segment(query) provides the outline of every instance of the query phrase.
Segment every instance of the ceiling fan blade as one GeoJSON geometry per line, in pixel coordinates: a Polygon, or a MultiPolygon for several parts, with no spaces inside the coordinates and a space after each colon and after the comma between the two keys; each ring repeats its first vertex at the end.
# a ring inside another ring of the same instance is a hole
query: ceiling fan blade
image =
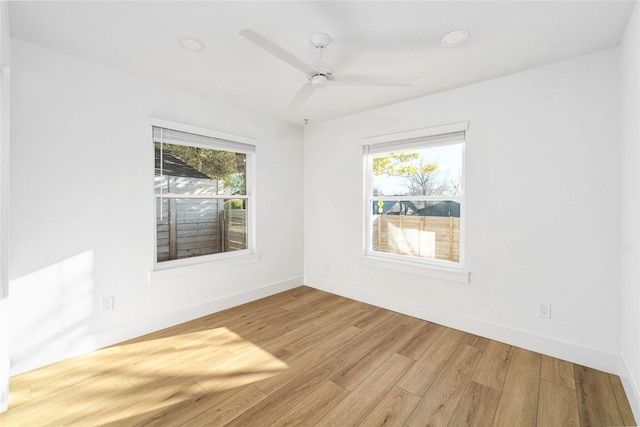
{"type": "Polygon", "coordinates": [[[412,86],[416,84],[418,80],[417,76],[397,75],[361,75],[340,74],[336,75],[328,76],[329,80],[338,83],[343,84],[367,86],[388,86],[393,87],[412,86]]]}
{"type": "Polygon", "coordinates": [[[294,98],[286,111],[293,111],[299,109],[311,96],[315,90],[315,86],[314,86],[309,83],[307,83],[297,92],[294,98]]]}
{"type": "Polygon", "coordinates": [[[240,35],[283,61],[306,74],[314,74],[312,67],[294,55],[275,44],[253,31],[248,29],[244,29],[238,32],[240,35]]]}

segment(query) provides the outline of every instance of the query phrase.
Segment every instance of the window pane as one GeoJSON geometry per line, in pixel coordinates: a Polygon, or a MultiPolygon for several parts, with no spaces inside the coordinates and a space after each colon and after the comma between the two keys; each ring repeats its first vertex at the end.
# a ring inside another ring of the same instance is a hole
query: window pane
{"type": "Polygon", "coordinates": [[[455,262],[459,262],[460,250],[459,238],[460,234],[460,203],[453,201],[390,201],[374,200],[372,204],[373,213],[371,228],[371,247],[373,251],[455,262]]]}
{"type": "Polygon", "coordinates": [[[194,195],[246,195],[246,154],[199,147],[155,143],[156,160],[155,169],[155,194],[168,193],[194,195]]]}
{"type": "Polygon", "coordinates": [[[462,143],[440,146],[376,154],[373,157],[372,184],[372,196],[398,196],[402,195],[423,196],[448,195],[462,195],[462,143]]]}
{"type": "Polygon", "coordinates": [[[157,197],[156,203],[157,243],[157,262],[247,249],[247,199],[237,199],[167,198],[157,197]]]}

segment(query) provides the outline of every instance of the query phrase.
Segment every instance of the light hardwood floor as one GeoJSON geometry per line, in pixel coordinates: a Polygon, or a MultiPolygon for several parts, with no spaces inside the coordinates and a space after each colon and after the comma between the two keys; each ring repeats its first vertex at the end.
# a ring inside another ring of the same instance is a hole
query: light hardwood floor
{"type": "Polygon", "coordinates": [[[619,378],[613,375],[302,286],[289,291],[11,378],[9,411],[0,416],[1,426],[81,425],[234,426],[468,426],[589,426],[636,425],[619,378]]]}

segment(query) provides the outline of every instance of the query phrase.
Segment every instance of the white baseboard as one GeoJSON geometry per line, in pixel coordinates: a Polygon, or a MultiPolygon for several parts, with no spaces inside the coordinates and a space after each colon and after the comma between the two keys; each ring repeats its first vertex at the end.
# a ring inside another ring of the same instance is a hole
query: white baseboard
{"type": "Polygon", "coordinates": [[[623,355],[620,359],[619,375],[625,390],[628,400],[633,412],[636,422],[640,424],[640,384],[635,381],[629,369],[624,357],[623,355]]]}
{"type": "Polygon", "coordinates": [[[321,290],[429,321],[466,332],[558,358],[614,374],[618,374],[620,359],[619,355],[603,352],[598,350],[513,328],[508,326],[470,317],[456,313],[446,311],[411,301],[400,299],[391,295],[385,295],[305,275],[305,285],[321,290]]]}
{"type": "Polygon", "coordinates": [[[40,348],[29,358],[17,361],[13,359],[10,374],[12,376],[79,355],[115,344],[172,326],[262,298],[303,285],[303,277],[296,277],[282,281],[257,287],[234,294],[225,296],[163,314],[92,334],[76,338],[73,348],[57,343],[40,348]]]}

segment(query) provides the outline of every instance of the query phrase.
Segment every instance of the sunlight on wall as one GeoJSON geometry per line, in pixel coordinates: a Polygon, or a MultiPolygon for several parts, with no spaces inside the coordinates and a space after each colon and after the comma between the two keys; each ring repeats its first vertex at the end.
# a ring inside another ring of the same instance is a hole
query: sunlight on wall
{"type": "Polygon", "coordinates": [[[52,361],[48,354],[75,354],[94,349],[96,344],[84,338],[87,327],[86,320],[92,313],[94,304],[93,291],[94,285],[93,280],[94,258],[93,251],[87,251],[10,281],[9,332],[12,370],[22,371],[20,364],[37,365],[39,360],[46,363],[52,361]]]}

